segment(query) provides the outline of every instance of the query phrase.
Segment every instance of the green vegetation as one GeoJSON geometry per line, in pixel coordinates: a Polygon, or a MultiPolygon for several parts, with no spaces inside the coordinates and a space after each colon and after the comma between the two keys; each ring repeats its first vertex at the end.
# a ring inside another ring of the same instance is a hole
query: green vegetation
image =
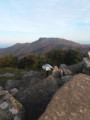
{"type": "Polygon", "coordinates": [[[0,68],[13,67],[17,67],[18,63],[18,57],[11,55],[13,54],[10,54],[6,55],[0,58],[0,68]]]}
{"type": "Polygon", "coordinates": [[[42,65],[46,64],[47,63],[51,64],[52,66],[57,65],[58,67],[61,63],[62,64],[70,65],[78,63],[82,61],[82,55],[79,49],[73,50],[68,50],[56,49],[48,53],[43,57],[34,55],[30,55],[26,56],[19,60],[18,59],[17,57],[10,54],[8,55],[6,55],[0,58],[0,68],[5,68],[10,67],[15,68],[26,69],[24,68],[31,69],[40,70],[42,65]]]}
{"type": "Polygon", "coordinates": [[[76,64],[82,61],[82,55],[79,49],[73,50],[68,50],[56,49],[46,54],[46,61],[50,64],[54,66],[55,65],[59,66],[60,64],[64,64],[69,65],[76,64]]]}
{"type": "Polygon", "coordinates": [[[0,85],[3,86],[4,86],[7,80],[21,80],[22,76],[21,77],[21,72],[25,71],[20,69],[14,68],[3,68],[5,69],[1,68],[0,70],[0,74],[11,73],[15,74],[15,76],[11,77],[6,78],[8,77],[0,77],[0,85]]]}
{"type": "Polygon", "coordinates": [[[13,77],[0,77],[0,85],[4,86],[7,80],[20,80],[21,78],[21,72],[24,71],[25,68],[26,71],[31,70],[38,70],[42,72],[40,73],[44,74],[45,71],[43,71],[41,66],[47,63],[52,65],[53,66],[57,65],[58,67],[60,64],[64,64],[69,65],[78,63],[82,61],[82,53],[81,55],[80,50],[76,49],[78,50],[68,50],[56,49],[48,53],[43,57],[34,55],[29,55],[21,59],[18,59],[17,57],[10,54],[4,56],[0,58],[0,74],[8,73],[12,73],[16,75],[13,77]]]}

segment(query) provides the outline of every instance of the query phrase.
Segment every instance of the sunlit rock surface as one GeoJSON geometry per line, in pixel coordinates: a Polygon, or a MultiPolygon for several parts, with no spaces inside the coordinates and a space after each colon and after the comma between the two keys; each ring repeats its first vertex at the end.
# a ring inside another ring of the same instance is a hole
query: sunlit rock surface
{"type": "Polygon", "coordinates": [[[16,100],[15,99],[12,95],[10,95],[8,91],[1,90],[0,93],[0,120],[24,120],[24,110],[21,104],[16,100]]]}
{"type": "Polygon", "coordinates": [[[37,120],[90,120],[90,76],[89,76],[82,74],[78,74],[73,77],[73,79],[68,82],[58,90],[52,99],[43,115],[37,120]]]}

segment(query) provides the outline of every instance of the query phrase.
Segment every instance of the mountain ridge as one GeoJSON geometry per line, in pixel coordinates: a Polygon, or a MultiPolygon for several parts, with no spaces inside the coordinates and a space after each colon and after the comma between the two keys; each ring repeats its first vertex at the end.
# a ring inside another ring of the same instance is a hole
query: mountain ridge
{"type": "Polygon", "coordinates": [[[23,57],[30,54],[41,54],[39,53],[43,54],[48,52],[56,48],[67,49],[77,49],[77,48],[81,49],[81,51],[85,52],[89,49],[90,45],[87,45],[78,43],[68,40],[61,38],[47,38],[43,37],[45,38],[40,38],[37,40],[31,43],[16,43],[15,45],[5,48],[1,48],[0,51],[0,56],[2,56],[6,54],[10,54],[10,53],[14,55],[19,57],[23,57]]]}

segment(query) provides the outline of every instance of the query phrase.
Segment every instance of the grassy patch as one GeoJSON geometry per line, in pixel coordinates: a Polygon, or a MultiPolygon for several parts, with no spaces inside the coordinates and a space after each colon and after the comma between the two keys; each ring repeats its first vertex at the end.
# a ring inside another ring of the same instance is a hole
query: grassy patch
{"type": "Polygon", "coordinates": [[[6,80],[21,80],[22,78],[21,72],[25,71],[23,70],[22,70],[14,68],[8,68],[4,69],[0,69],[0,74],[11,73],[15,74],[15,76],[11,77],[0,77],[0,85],[4,87],[6,82],[8,81],[6,80]]]}

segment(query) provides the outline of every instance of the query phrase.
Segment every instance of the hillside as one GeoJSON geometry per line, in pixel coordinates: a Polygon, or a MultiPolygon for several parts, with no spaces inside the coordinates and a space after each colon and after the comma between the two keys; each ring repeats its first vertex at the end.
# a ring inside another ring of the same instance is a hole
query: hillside
{"type": "Polygon", "coordinates": [[[10,47],[6,48],[0,49],[0,56],[4,56],[3,55],[11,53],[15,55],[16,56],[21,57],[31,54],[42,54],[50,51],[55,48],[70,49],[74,49],[79,48],[83,51],[85,51],[83,52],[87,51],[90,46],[89,45],[85,45],[77,43],[76,43],[72,41],[67,40],[58,38],[38,38],[40,39],[36,41],[31,43],[25,43],[21,44],[23,43],[18,43],[10,47]]]}

